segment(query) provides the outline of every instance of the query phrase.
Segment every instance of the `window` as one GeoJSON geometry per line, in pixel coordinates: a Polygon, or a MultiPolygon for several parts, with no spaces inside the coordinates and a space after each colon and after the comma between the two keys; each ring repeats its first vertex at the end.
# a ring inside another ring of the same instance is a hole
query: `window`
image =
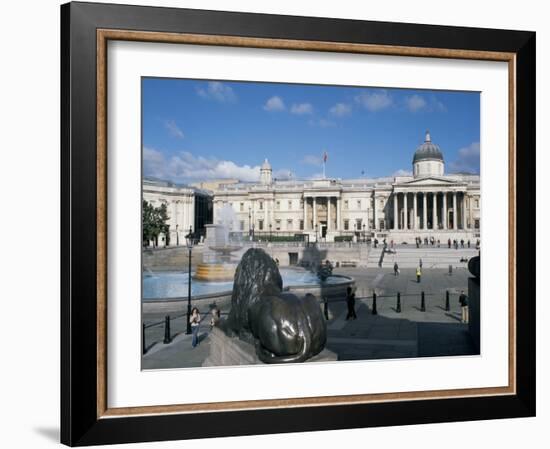
{"type": "Polygon", "coordinates": [[[357,200],[357,209],[361,209],[361,200],[357,200]]]}
{"type": "Polygon", "coordinates": [[[244,231],[245,222],[242,219],[240,222],[240,231],[244,231]]]}
{"type": "Polygon", "coordinates": [[[258,223],[258,227],[260,231],[263,231],[264,229],[264,220],[259,220],[258,223]]]}
{"type": "Polygon", "coordinates": [[[356,219],[356,223],[357,231],[363,230],[362,229],[362,219],[356,219]]]}
{"type": "Polygon", "coordinates": [[[292,200],[289,200],[288,203],[288,210],[292,210],[292,200]]]}
{"type": "Polygon", "coordinates": [[[476,199],[475,202],[475,208],[479,208],[479,199],[476,199]]]}
{"type": "Polygon", "coordinates": [[[349,220],[345,219],[347,220],[344,220],[344,230],[347,230],[345,231],[349,230],[349,220]]]}
{"type": "Polygon", "coordinates": [[[474,220],[474,225],[475,229],[479,229],[480,227],[480,221],[481,220],[478,219],[474,220]]]}
{"type": "Polygon", "coordinates": [[[276,230],[279,231],[281,230],[281,221],[282,220],[278,219],[276,221],[276,230]]]}
{"type": "Polygon", "coordinates": [[[260,201],[259,204],[259,210],[263,210],[263,201],[260,201]]]}
{"type": "Polygon", "coordinates": [[[293,221],[292,219],[288,219],[287,222],[287,230],[292,230],[293,228],[293,221]]]}
{"type": "Polygon", "coordinates": [[[244,210],[244,203],[241,202],[240,205],[240,211],[243,212],[244,210]]]}
{"type": "Polygon", "coordinates": [[[300,230],[304,230],[304,221],[302,220],[300,220],[299,228],[300,230]]]}
{"type": "Polygon", "coordinates": [[[349,207],[349,202],[350,201],[346,200],[344,202],[344,209],[348,209],[349,207]]]}

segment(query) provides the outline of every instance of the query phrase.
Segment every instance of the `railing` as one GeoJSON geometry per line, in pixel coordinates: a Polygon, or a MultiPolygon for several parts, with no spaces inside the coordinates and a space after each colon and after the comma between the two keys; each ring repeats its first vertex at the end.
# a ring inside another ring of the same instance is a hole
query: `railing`
{"type": "MultiPolygon", "coordinates": [[[[440,295],[433,293],[426,293],[422,291],[418,294],[402,294],[398,292],[391,294],[377,295],[375,291],[371,296],[365,296],[357,297],[356,300],[371,300],[370,314],[374,315],[378,315],[378,300],[390,301],[394,299],[395,303],[393,310],[396,314],[402,313],[406,307],[410,305],[412,301],[405,302],[404,298],[412,298],[417,305],[416,309],[421,312],[427,312],[426,301],[426,297],[436,297],[440,295]]],[[[176,320],[182,318],[186,319],[187,313],[174,316],[166,315],[164,320],[151,323],[142,323],[142,354],[144,355],[159,341],[155,341],[147,348],[146,330],[155,327],[164,325],[164,333],[163,344],[169,344],[177,334],[172,333],[171,323],[176,320]]],[[[327,308],[323,308],[325,301],[322,297],[318,299],[326,319],[328,320],[328,304],[347,301],[348,298],[326,299],[327,308]]],[[[451,292],[447,289],[440,305],[438,307],[446,312],[450,312],[451,308],[450,303],[451,292]]],[[[211,313],[211,308],[203,317],[200,322],[202,323],[211,313]]],[[[220,312],[220,316],[228,315],[228,312],[220,312]]],[[[454,292],[453,295],[458,295],[454,292]]]]}

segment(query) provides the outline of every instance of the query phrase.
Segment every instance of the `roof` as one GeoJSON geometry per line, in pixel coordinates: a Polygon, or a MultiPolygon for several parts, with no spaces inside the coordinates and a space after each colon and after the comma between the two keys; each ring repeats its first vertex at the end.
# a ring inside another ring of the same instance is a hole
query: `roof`
{"type": "Polygon", "coordinates": [[[419,162],[423,160],[437,160],[443,162],[443,155],[441,150],[439,146],[433,143],[432,143],[429,131],[427,131],[424,143],[419,146],[415,152],[413,159],[413,164],[419,162]]]}

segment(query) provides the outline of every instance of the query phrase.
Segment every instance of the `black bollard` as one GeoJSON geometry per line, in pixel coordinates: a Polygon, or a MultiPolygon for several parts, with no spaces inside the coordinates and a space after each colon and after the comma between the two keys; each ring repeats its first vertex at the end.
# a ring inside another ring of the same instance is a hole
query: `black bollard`
{"type": "Polygon", "coordinates": [[[426,311],[425,302],[425,294],[423,290],[421,293],[421,311],[424,312],[426,311]]]}
{"type": "Polygon", "coordinates": [[[372,313],[372,315],[377,315],[377,297],[376,293],[373,293],[372,313]]]}
{"type": "Polygon", "coordinates": [[[446,293],[446,297],[445,308],[446,311],[450,311],[450,305],[449,296],[449,292],[447,289],[446,293]]]}
{"type": "Polygon", "coordinates": [[[144,322],[142,325],[142,354],[145,354],[146,352],[146,341],[145,334],[146,326],[144,322]]]}
{"type": "Polygon", "coordinates": [[[396,313],[401,313],[401,303],[400,292],[397,293],[397,298],[396,313]]]}
{"type": "Polygon", "coordinates": [[[171,342],[170,329],[170,316],[168,315],[166,315],[165,320],[165,331],[163,344],[167,344],[171,342]]]}

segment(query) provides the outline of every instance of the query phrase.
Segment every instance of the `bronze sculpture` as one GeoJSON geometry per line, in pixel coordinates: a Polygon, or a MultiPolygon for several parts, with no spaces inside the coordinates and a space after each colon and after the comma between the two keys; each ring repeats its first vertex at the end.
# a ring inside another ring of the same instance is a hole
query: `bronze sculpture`
{"type": "Polygon", "coordinates": [[[279,363],[302,362],[322,352],[326,342],[326,324],[319,304],[315,296],[309,294],[302,298],[292,294],[282,292],[282,279],[277,266],[271,257],[262,250],[253,248],[248,250],[244,255],[236,270],[230,311],[227,322],[227,329],[235,333],[241,339],[254,344],[259,359],[265,363],[279,363]]]}

